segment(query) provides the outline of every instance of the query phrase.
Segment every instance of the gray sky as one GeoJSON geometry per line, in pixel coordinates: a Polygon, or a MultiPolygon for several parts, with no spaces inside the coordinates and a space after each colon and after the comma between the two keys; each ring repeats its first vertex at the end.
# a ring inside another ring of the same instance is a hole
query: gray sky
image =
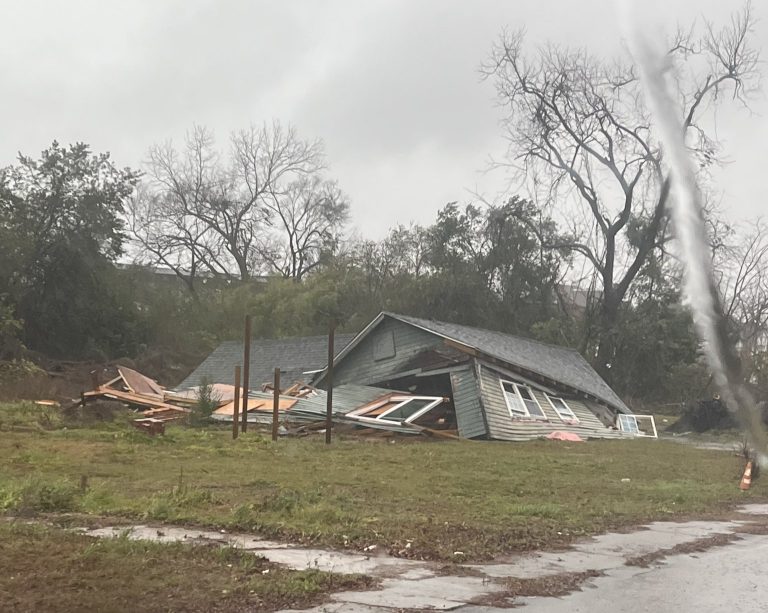
{"type": "MultiPolygon", "coordinates": [[[[379,237],[395,222],[429,222],[440,207],[450,200],[468,201],[475,190],[493,199],[505,183],[503,173],[485,173],[489,157],[502,155],[504,148],[492,83],[481,83],[477,69],[503,26],[527,29],[529,44],[553,40],[565,45],[584,45],[597,54],[617,53],[621,36],[613,0],[309,0],[305,1],[207,0],[66,0],[0,0],[0,165],[11,163],[18,151],[35,155],[55,138],[64,143],[86,141],[97,151],[109,151],[120,165],[140,166],[149,145],[172,138],[178,143],[193,122],[213,127],[223,147],[229,131],[274,118],[294,124],[302,137],[324,139],[332,174],[352,199],[353,222],[366,236],[379,237]]],[[[724,194],[723,206],[736,220],[763,214],[766,191],[763,179],[768,138],[768,100],[764,94],[755,99],[752,113],[725,111],[718,114],[718,133],[732,162],[715,176],[724,194]]],[[[717,0],[644,0],[643,6],[658,19],[689,21],[698,16],[722,23],[740,3],[717,0]]],[[[759,21],[755,36],[768,55],[768,3],[754,3],[759,21]]]]}

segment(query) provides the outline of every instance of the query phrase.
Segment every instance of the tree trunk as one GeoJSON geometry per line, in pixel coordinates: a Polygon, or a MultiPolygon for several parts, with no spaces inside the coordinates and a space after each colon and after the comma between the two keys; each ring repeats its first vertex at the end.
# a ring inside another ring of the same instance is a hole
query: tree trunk
{"type": "Polygon", "coordinates": [[[622,300],[612,292],[605,294],[600,314],[599,327],[599,337],[597,354],[594,364],[595,369],[606,382],[611,384],[611,369],[615,355],[615,330],[619,317],[619,312],[622,300]]]}

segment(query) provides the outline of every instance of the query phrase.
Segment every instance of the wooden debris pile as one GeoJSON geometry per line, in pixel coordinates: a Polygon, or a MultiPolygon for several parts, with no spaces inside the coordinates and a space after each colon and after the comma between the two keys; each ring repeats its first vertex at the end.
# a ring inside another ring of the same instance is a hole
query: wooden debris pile
{"type": "Polygon", "coordinates": [[[179,419],[190,413],[190,408],[181,405],[174,397],[155,381],[136,371],[124,366],[116,367],[117,375],[105,383],[99,383],[96,373],[92,373],[94,386],[92,390],[82,393],[80,400],[70,407],[86,406],[89,401],[97,399],[106,399],[122,402],[138,412],[142,416],[132,422],[137,429],[153,434],[164,433],[164,423],[170,421],[179,419]]]}

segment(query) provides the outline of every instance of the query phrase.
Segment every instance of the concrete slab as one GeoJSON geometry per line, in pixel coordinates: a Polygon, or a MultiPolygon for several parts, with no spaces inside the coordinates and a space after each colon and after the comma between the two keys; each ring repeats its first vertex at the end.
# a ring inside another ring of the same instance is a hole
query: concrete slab
{"type": "Polygon", "coordinates": [[[395,610],[389,607],[374,607],[365,605],[345,603],[329,603],[308,609],[296,610],[294,609],[277,611],[277,613],[393,613],[395,610]]]}
{"type": "Polygon", "coordinates": [[[613,555],[606,555],[584,552],[576,550],[567,552],[555,553],[548,552],[521,557],[504,564],[487,564],[473,565],[469,566],[491,577],[499,578],[512,577],[525,579],[568,572],[581,572],[589,570],[602,570],[624,564],[624,559],[613,555]]]}
{"type": "Polygon", "coordinates": [[[501,608],[489,606],[477,605],[468,605],[457,608],[455,611],[457,613],[510,613],[510,608],[501,608]]]}
{"type": "Polygon", "coordinates": [[[754,515],[768,515],[768,504],[759,504],[755,503],[742,506],[737,510],[741,513],[749,514],[754,515]]]}
{"type": "Polygon", "coordinates": [[[716,534],[731,532],[738,524],[734,522],[692,522],[688,523],[656,522],[648,525],[646,530],[642,530],[626,533],[611,533],[598,536],[590,541],[577,543],[574,548],[581,552],[605,555],[616,555],[624,558],[645,554],[716,534]]]}
{"type": "MultiPolygon", "coordinates": [[[[287,549],[250,550],[255,554],[262,556],[273,562],[285,565],[293,569],[301,570],[310,568],[325,571],[350,574],[354,573],[371,574],[382,576],[398,574],[409,571],[418,571],[422,565],[420,562],[388,557],[372,557],[359,554],[354,554],[318,549],[291,548],[287,549]]],[[[425,576],[419,573],[418,577],[425,576]]]]}
{"type": "Polygon", "coordinates": [[[768,610],[766,603],[766,582],[764,564],[768,556],[768,535],[744,535],[744,540],[691,555],[686,554],[667,558],[664,564],[648,569],[625,567],[610,571],[607,576],[594,579],[592,583],[597,589],[587,590],[559,598],[540,598],[520,599],[525,606],[524,611],[532,613],[655,613],[661,611],[674,611],[678,613],[750,613],[768,610]]]}
{"type": "Polygon", "coordinates": [[[134,540],[146,540],[163,543],[186,542],[191,544],[203,542],[238,547],[293,569],[302,570],[309,568],[348,574],[358,573],[382,576],[398,576],[409,572],[408,578],[417,579],[434,576],[434,572],[421,562],[385,556],[373,556],[319,549],[309,549],[297,547],[248,535],[167,526],[161,527],[135,525],[126,527],[108,527],[90,530],[84,529],[79,531],[94,537],[106,537],[113,538],[125,535],[134,540]]]}
{"type": "Polygon", "coordinates": [[[483,578],[469,577],[441,576],[418,580],[389,579],[384,581],[380,590],[363,592],[345,592],[333,595],[334,600],[365,605],[380,606],[387,606],[397,609],[425,609],[452,610],[464,605],[481,596],[500,591],[502,587],[498,584],[483,578]]]}
{"type": "Polygon", "coordinates": [[[589,570],[603,571],[623,566],[626,559],[656,551],[716,534],[732,532],[739,522],[719,522],[713,521],[680,523],[670,522],[656,522],[648,525],[646,529],[625,533],[609,533],[576,543],[572,549],[564,552],[544,552],[511,558],[504,563],[473,565],[471,567],[491,577],[513,577],[525,579],[568,572],[581,572],[589,570]]]}

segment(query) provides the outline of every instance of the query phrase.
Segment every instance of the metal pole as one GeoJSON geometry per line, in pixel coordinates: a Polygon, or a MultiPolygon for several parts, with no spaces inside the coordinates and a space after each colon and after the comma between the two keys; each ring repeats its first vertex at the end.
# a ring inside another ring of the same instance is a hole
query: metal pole
{"type": "Polygon", "coordinates": [[[234,440],[238,437],[239,425],[240,403],[240,389],[241,367],[237,364],[234,371],[234,387],[235,385],[234,393],[233,426],[233,430],[232,435],[234,440]]]}
{"type": "Polygon", "coordinates": [[[333,378],[334,358],[334,336],[336,323],[332,319],[329,324],[328,347],[327,378],[328,383],[327,392],[327,400],[325,426],[325,443],[329,445],[331,443],[332,413],[333,378]]]}
{"type": "Polygon", "coordinates": [[[247,416],[248,408],[249,386],[250,360],[251,334],[251,315],[246,315],[245,320],[244,343],[243,378],[242,419],[241,432],[247,432],[247,416]]]}
{"type": "Polygon", "coordinates": [[[276,367],[274,370],[274,379],[273,384],[274,388],[273,393],[273,404],[272,427],[272,441],[277,441],[278,437],[278,414],[279,408],[280,386],[280,368],[276,367]]]}

